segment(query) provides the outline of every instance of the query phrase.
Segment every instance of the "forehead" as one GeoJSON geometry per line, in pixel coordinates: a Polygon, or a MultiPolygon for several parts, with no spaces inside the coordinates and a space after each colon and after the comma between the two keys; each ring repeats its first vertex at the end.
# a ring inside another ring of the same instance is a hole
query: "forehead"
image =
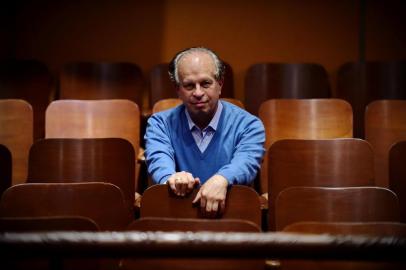
{"type": "Polygon", "coordinates": [[[179,60],[178,65],[178,75],[181,80],[193,76],[207,76],[214,77],[215,71],[216,69],[214,61],[211,56],[207,53],[203,52],[192,52],[185,55],[179,60]]]}

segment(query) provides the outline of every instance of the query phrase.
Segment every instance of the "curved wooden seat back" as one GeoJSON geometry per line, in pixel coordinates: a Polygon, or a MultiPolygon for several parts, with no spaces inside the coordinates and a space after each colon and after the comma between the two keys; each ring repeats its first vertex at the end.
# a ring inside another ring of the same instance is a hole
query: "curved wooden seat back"
{"type": "Polygon", "coordinates": [[[232,219],[205,219],[183,218],[171,218],[149,217],[143,217],[131,223],[127,228],[127,230],[134,231],[161,231],[165,232],[178,231],[187,231],[196,232],[200,231],[221,232],[260,232],[260,229],[257,224],[246,220],[232,219]]]}
{"type": "Polygon", "coordinates": [[[7,147],[3,145],[0,144],[0,197],[2,196],[1,195],[5,190],[11,186],[12,180],[12,159],[11,154],[7,147]]]}
{"type": "MultiPolygon", "coordinates": [[[[182,102],[180,99],[176,98],[170,98],[166,99],[163,99],[158,101],[153,105],[152,109],[152,113],[156,113],[161,111],[176,107],[177,106],[182,104],[182,102]]],[[[235,105],[243,109],[244,109],[244,105],[240,100],[232,98],[221,98],[221,100],[226,101],[235,105]]]]}
{"type": "Polygon", "coordinates": [[[400,208],[400,221],[406,223],[406,168],[405,164],[406,158],[406,140],[402,141],[396,143],[391,147],[389,155],[389,188],[394,191],[397,195],[399,200],[400,208]]]}
{"type": "MultiPolygon", "coordinates": [[[[176,89],[174,85],[171,81],[169,77],[168,70],[168,63],[161,63],[153,67],[150,72],[150,94],[151,92],[150,101],[150,107],[153,108],[154,104],[163,99],[176,98],[178,97],[176,89]]],[[[232,68],[229,64],[225,63],[226,69],[223,87],[221,97],[232,98],[234,97],[234,77],[232,68]]]]}
{"type": "MultiPolygon", "coordinates": [[[[140,152],[140,112],[138,106],[134,102],[127,100],[59,100],[51,103],[46,112],[46,138],[122,138],[130,142],[134,148],[136,155],[140,152]]],[[[139,164],[135,164],[136,167],[134,179],[136,190],[138,186],[139,164]]]]}
{"type": "Polygon", "coordinates": [[[275,211],[275,202],[278,195],[281,191],[289,187],[297,186],[344,187],[369,186],[374,186],[374,158],[372,149],[368,142],[360,139],[348,138],[344,139],[314,140],[280,140],[271,145],[268,153],[269,157],[268,208],[270,227],[274,229],[275,211]]]}
{"type": "Polygon", "coordinates": [[[406,99],[406,61],[388,61],[386,62],[351,62],[343,64],[338,70],[337,79],[337,90],[336,97],[347,100],[352,106],[354,113],[354,137],[364,138],[364,118],[366,106],[371,102],[375,100],[388,99],[406,99]]]}
{"type": "MultiPolygon", "coordinates": [[[[141,203],[140,212],[140,217],[156,217],[179,218],[201,218],[202,216],[199,207],[191,204],[198,191],[196,188],[189,194],[184,197],[178,197],[169,190],[168,185],[153,185],[144,191],[141,203]]],[[[238,185],[234,185],[227,191],[226,208],[222,218],[227,219],[239,219],[251,221],[260,227],[261,225],[261,217],[259,196],[253,189],[245,186],[238,185]]]]}
{"type": "MultiPolygon", "coordinates": [[[[259,232],[260,230],[258,226],[251,222],[243,220],[234,220],[228,219],[214,220],[167,218],[141,218],[129,225],[128,230],[135,231],[154,231],[171,232],[175,231],[192,232],[206,231],[207,232],[259,232]]],[[[138,259],[136,260],[126,259],[121,262],[122,269],[265,269],[265,261],[260,259],[240,259],[236,258],[232,259],[191,259],[190,256],[185,255],[185,258],[177,259],[162,259],[158,258],[148,259],[138,259]]]]}
{"type": "Polygon", "coordinates": [[[79,216],[56,216],[52,217],[16,217],[0,218],[0,231],[3,232],[5,231],[10,232],[17,232],[48,231],[99,231],[99,226],[92,220],[88,218],[79,216]]]}
{"type": "Polygon", "coordinates": [[[136,64],[120,62],[116,63],[100,62],[74,62],[65,65],[60,75],[60,99],[80,99],[84,100],[107,99],[127,99],[132,101],[141,106],[143,97],[144,85],[144,81],[141,69],[136,64]]]}
{"type": "Polygon", "coordinates": [[[25,101],[17,99],[7,99],[5,100],[0,100],[0,143],[7,147],[11,153],[12,159],[12,185],[26,182],[28,164],[28,157],[29,149],[33,142],[33,113],[31,105],[25,101]]]}
{"type": "MultiPolygon", "coordinates": [[[[393,238],[400,237],[404,238],[406,235],[406,224],[394,222],[298,222],[285,227],[283,231],[286,232],[293,233],[341,235],[357,235],[375,237],[389,237],[393,238]]],[[[333,269],[356,270],[397,269],[404,269],[405,265],[405,262],[368,261],[327,260],[281,260],[281,269],[333,269]]]]}
{"type": "Polygon", "coordinates": [[[294,223],[287,226],[282,230],[285,232],[296,232],[300,233],[323,234],[346,235],[351,235],[355,234],[377,236],[391,236],[406,237],[406,224],[398,222],[297,222],[299,223],[294,223]]]}
{"type": "Polygon", "coordinates": [[[48,105],[55,93],[55,86],[53,77],[45,64],[36,60],[4,60],[0,62],[0,99],[21,99],[27,101],[32,106],[33,114],[34,140],[44,138],[45,132],[45,112],[48,105]]]}
{"type": "Polygon", "coordinates": [[[328,98],[331,96],[328,75],[324,67],[318,64],[310,63],[259,63],[251,66],[248,70],[245,77],[245,104],[248,111],[257,116],[259,106],[265,101],[269,99],[288,99],[292,98],[296,99],[313,98],[328,98]]]}
{"type": "Polygon", "coordinates": [[[81,216],[89,218],[95,222],[102,230],[123,230],[133,220],[131,210],[125,202],[125,198],[121,190],[115,185],[108,183],[86,182],[88,183],[35,183],[15,185],[4,192],[0,202],[0,217],[37,217],[70,216],[81,216]]]}
{"type": "Polygon", "coordinates": [[[56,182],[85,182],[92,181],[109,182],[119,187],[125,195],[126,199],[131,207],[134,203],[135,185],[134,181],[135,173],[135,156],[133,146],[127,141],[120,138],[100,138],[96,139],[46,139],[38,141],[31,147],[29,155],[29,165],[27,182],[45,183],[56,182]]]}
{"type": "Polygon", "coordinates": [[[276,202],[275,221],[276,219],[276,230],[281,230],[288,225],[293,223],[305,221],[336,222],[375,222],[380,221],[395,222],[399,222],[399,204],[396,194],[388,189],[377,187],[351,187],[343,188],[307,187],[292,187],[281,191],[277,197],[276,202]]]}
{"type": "Polygon", "coordinates": [[[389,186],[389,174],[388,170],[389,152],[390,149],[393,144],[399,141],[406,140],[406,100],[378,100],[369,104],[366,110],[365,119],[365,131],[366,139],[372,146],[374,150],[375,156],[376,183],[378,186],[387,187],[389,186]]]}
{"type": "MultiPolygon", "coordinates": [[[[259,110],[259,117],[264,124],[266,136],[265,147],[267,151],[274,142],[284,139],[321,139],[352,138],[352,112],[350,104],[344,100],[336,99],[274,99],[263,102],[259,110]]],[[[261,169],[261,185],[260,189],[261,193],[268,192],[268,154],[265,154],[261,169]]]]}

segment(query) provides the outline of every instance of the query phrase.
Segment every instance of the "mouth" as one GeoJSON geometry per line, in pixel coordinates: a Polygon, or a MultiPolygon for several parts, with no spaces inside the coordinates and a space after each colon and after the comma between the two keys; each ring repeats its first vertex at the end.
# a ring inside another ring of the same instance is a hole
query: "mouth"
{"type": "Polygon", "coordinates": [[[192,105],[198,108],[203,107],[208,103],[205,101],[200,101],[198,102],[193,102],[192,105]]]}

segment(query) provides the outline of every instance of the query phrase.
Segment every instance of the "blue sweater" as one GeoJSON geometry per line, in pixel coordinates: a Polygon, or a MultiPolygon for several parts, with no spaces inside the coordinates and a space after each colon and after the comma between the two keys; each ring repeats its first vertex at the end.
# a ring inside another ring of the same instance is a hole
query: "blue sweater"
{"type": "Polygon", "coordinates": [[[185,113],[185,106],[181,105],[169,110],[157,113],[149,118],[145,137],[146,145],[145,155],[149,173],[155,183],[164,183],[172,173],[183,171],[189,172],[203,183],[215,174],[223,175],[230,184],[250,184],[257,174],[264,151],[263,145],[265,140],[265,134],[262,122],[256,117],[229,102],[221,101],[223,105],[223,110],[221,114],[217,129],[210,143],[205,151],[201,153],[192,136],[185,113]]]}

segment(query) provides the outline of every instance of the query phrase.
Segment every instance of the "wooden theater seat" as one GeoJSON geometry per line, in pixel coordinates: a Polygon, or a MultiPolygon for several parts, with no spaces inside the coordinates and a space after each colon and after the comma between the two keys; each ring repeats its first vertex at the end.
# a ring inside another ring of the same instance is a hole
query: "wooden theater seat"
{"type": "Polygon", "coordinates": [[[389,152],[389,188],[397,194],[399,200],[400,210],[400,221],[406,223],[406,168],[405,164],[406,158],[406,141],[401,141],[393,144],[389,152]]]}
{"type": "Polygon", "coordinates": [[[271,229],[275,229],[275,204],[278,194],[283,190],[289,187],[300,186],[343,187],[370,186],[374,186],[374,158],[372,149],[368,142],[360,139],[348,138],[343,139],[311,140],[279,140],[272,144],[269,150],[269,174],[268,184],[269,220],[271,229]]]}
{"type": "MultiPolygon", "coordinates": [[[[259,226],[251,222],[243,220],[227,219],[218,220],[173,218],[142,218],[129,225],[128,230],[133,231],[153,231],[172,232],[176,231],[191,232],[197,232],[201,231],[210,232],[260,232],[259,226]]],[[[230,259],[194,259],[189,256],[185,256],[185,258],[175,259],[168,258],[138,259],[135,260],[127,259],[122,260],[121,264],[122,268],[127,270],[132,269],[222,269],[265,269],[265,261],[260,259],[240,259],[236,258],[230,259]]]]}
{"type": "MultiPolygon", "coordinates": [[[[350,104],[344,100],[336,99],[272,99],[261,104],[259,111],[259,118],[264,122],[266,137],[265,148],[268,152],[270,146],[276,141],[284,139],[321,139],[352,138],[352,112],[350,104]]],[[[268,192],[268,153],[266,153],[261,167],[261,173],[260,194],[268,192]]]]}
{"type": "Polygon", "coordinates": [[[87,182],[92,181],[109,182],[119,187],[125,196],[128,205],[132,208],[134,204],[135,186],[134,180],[135,174],[135,156],[133,147],[127,140],[119,138],[75,139],[58,139],[54,138],[41,140],[34,143],[30,150],[29,159],[29,166],[27,182],[35,183],[68,182],[87,182]]]}
{"type": "MultiPolygon", "coordinates": [[[[167,185],[153,185],[146,190],[143,194],[140,211],[140,217],[156,217],[179,218],[202,218],[202,215],[198,206],[191,204],[198,191],[196,188],[189,194],[184,197],[179,197],[172,193],[167,185]]],[[[261,219],[260,204],[258,194],[250,187],[238,185],[233,185],[227,192],[226,206],[225,211],[221,218],[226,219],[239,219],[251,221],[260,227],[261,225],[261,219]]]]}
{"type": "Polygon", "coordinates": [[[1,144],[7,147],[11,154],[12,160],[12,185],[25,182],[27,175],[29,149],[33,142],[33,113],[31,105],[26,102],[27,101],[16,99],[6,99],[4,100],[0,100],[0,144],[1,144]]]}
{"type": "Polygon", "coordinates": [[[399,206],[398,199],[395,193],[387,189],[379,187],[345,187],[337,188],[315,187],[291,187],[280,192],[277,198],[276,203],[275,219],[276,223],[276,230],[281,230],[288,225],[296,222],[309,221],[332,222],[376,222],[380,221],[393,222],[399,222],[399,206]]]}
{"type": "Polygon", "coordinates": [[[259,63],[253,65],[249,68],[245,77],[245,88],[244,86],[246,107],[249,112],[255,115],[258,115],[258,109],[262,103],[269,99],[283,99],[328,98],[331,96],[328,75],[324,67],[318,64],[310,63],[259,63]]]}
{"type": "Polygon", "coordinates": [[[375,156],[376,182],[377,186],[388,187],[389,185],[389,172],[388,170],[389,154],[390,149],[393,144],[399,141],[406,140],[406,100],[378,100],[369,104],[366,110],[365,119],[365,133],[366,139],[372,146],[374,150],[375,156]]]}
{"type": "Polygon", "coordinates": [[[90,182],[85,183],[35,183],[15,185],[6,190],[3,195],[0,202],[0,217],[4,218],[9,217],[37,217],[80,216],[92,219],[99,226],[101,230],[123,230],[133,219],[131,209],[125,204],[125,198],[121,190],[116,186],[110,183],[90,182]]]}

